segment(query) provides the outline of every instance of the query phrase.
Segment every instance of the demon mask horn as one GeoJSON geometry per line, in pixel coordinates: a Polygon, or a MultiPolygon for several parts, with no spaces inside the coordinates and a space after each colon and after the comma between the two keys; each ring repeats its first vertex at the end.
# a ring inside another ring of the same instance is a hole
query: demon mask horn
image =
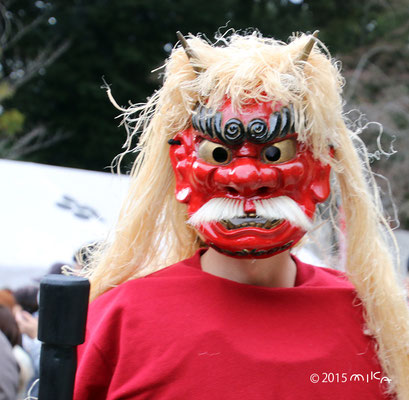
{"type": "Polygon", "coordinates": [[[303,69],[306,61],[307,61],[310,54],[312,50],[318,36],[319,31],[317,30],[312,33],[310,40],[307,43],[302,52],[295,62],[295,63],[300,65],[303,69]]]}
{"type": "Polygon", "coordinates": [[[192,67],[197,74],[199,74],[203,72],[203,68],[201,68],[194,64],[192,61],[199,60],[199,59],[195,53],[188,44],[185,38],[181,32],[177,30],[176,35],[181,44],[184,49],[187,56],[192,65],[192,67]]]}

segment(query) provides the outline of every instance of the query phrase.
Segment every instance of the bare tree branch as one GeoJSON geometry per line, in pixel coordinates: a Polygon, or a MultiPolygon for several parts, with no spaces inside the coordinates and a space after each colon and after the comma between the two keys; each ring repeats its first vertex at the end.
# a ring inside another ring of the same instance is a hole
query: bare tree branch
{"type": "Polygon", "coordinates": [[[9,18],[7,18],[7,8],[0,4],[0,16],[3,22],[4,26],[4,30],[0,38],[0,44],[3,50],[6,44],[11,31],[11,24],[9,18]]]}
{"type": "Polygon", "coordinates": [[[9,41],[3,44],[3,50],[7,50],[13,46],[19,41],[27,34],[29,33],[45,20],[47,16],[46,14],[43,14],[38,16],[27,25],[21,27],[13,36],[9,41]]]}
{"type": "Polygon", "coordinates": [[[23,156],[48,147],[69,137],[70,135],[61,131],[57,131],[56,133],[51,136],[47,136],[47,129],[41,125],[36,127],[18,139],[9,149],[5,150],[5,143],[0,143],[2,145],[4,154],[1,156],[11,159],[18,159],[23,156]]]}
{"type": "MultiPolygon", "coordinates": [[[[62,41],[52,40],[38,50],[37,55],[28,59],[19,55],[21,51],[25,54],[24,49],[19,47],[19,42],[25,37],[33,33],[38,27],[50,15],[49,11],[41,11],[28,22],[9,12],[13,0],[3,0],[0,6],[0,25],[3,31],[0,35],[0,44],[2,52],[8,50],[17,54],[12,54],[11,62],[8,66],[11,71],[3,72],[5,76],[0,77],[0,82],[7,85],[11,92],[13,93],[27,82],[34,78],[41,69],[49,66],[68,50],[71,44],[71,37],[62,41]]],[[[60,130],[50,135],[47,131],[46,127],[42,125],[38,125],[24,134],[0,137],[0,155],[10,159],[17,159],[34,152],[48,147],[70,136],[60,130]]]]}
{"type": "Polygon", "coordinates": [[[360,78],[363,71],[367,65],[370,59],[375,55],[380,53],[384,51],[395,51],[396,49],[390,46],[382,45],[372,48],[363,54],[360,59],[355,69],[351,79],[349,81],[348,88],[345,94],[345,98],[347,102],[351,99],[355,92],[360,78]]]}
{"type": "Polygon", "coordinates": [[[39,70],[46,67],[50,65],[58,59],[63,53],[67,51],[71,44],[71,39],[67,39],[62,43],[55,49],[48,48],[40,52],[35,59],[30,61],[27,63],[24,75],[18,78],[12,78],[9,76],[4,79],[13,91],[15,91],[30,80],[37,74],[39,70]]]}

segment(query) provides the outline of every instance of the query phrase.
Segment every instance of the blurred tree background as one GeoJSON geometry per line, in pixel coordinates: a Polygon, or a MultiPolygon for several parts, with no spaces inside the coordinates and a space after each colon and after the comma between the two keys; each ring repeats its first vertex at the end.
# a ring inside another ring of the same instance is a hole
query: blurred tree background
{"type": "MultiPolygon", "coordinates": [[[[320,38],[328,47],[332,55],[343,62],[343,72],[346,78],[346,111],[358,109],[365,113],[367,121],[380,121],[384,130],[382,142],[388,153],[392,142],[397,154],[377,160],[376,145],[379,127],[373,124],[362,134],[374,155],[374,169],[390,180],[403,225],[409,228],[409,189],[405,175],[409,168],[409,158],[405,150],[409,145],[409,9],[407,0],[368,0],[364,2],[328,0],[208,0],[202,3],[183,0],[77,0],[65,1],[3,0],[0,9],[0,157],[103,171],[120,151],[125,138],[125,129],[118,129],[117,111],[111,105],[102,89],[103,77],[111,84],[113,93],[119,104],[125,105],[129,102],[143,102],[160,84],[160,75],[149,72],[161,65],[176,43],[175,31],[202,33],[211,40],[216,30],[258,28],[262,33],[285,41],[292,32],[320,30],[320,38]]],[[[358,119],[357,113],[351,112],[351,119],[358,119]]]]}

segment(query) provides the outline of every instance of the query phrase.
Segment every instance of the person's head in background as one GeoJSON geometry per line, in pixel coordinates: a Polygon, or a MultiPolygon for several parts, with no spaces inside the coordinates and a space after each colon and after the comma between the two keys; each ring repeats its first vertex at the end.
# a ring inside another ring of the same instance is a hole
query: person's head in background
{"type": "Polygon", "coordinates": [[[0,329],[7,338],[10,343],[12,347],[19,345],[21,346],[22,342],[21,334],[16,321],[11,310],[5,305],[0,305],[0,329]]]}
{"type": "Polygon", "coordinates": [[[3,305],[11,309],[16,305],[16,301],[15,297],[10,289],[1,289],[0,292],[0,305],[3,305]]]}
{"type": "Polygon", "coordinates": [[[30,286],[25,286],[18,289],[14,291],[14,296],[18,305],[20,305],[22,309],[32,314],[38,311],[38,297],[39,287],[34,285],[28,285],[30,286]]]}

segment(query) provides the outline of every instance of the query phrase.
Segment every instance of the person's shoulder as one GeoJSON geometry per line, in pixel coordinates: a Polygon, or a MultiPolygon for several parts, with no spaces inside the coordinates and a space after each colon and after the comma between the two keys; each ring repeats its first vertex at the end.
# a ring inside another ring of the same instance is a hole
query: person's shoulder
{"type": "Polygon", "coordinates": [[[297,266],[297,286],[312,287],[333,288],[354,290],[354,287],[344,272],[334,269],[326,267],[312,265],[304,262],[295,257],[295,259],[297,266]]]}
{"type": "Polygon", "coordinates": [[[179,308],[189,294],[188,290],[194,291],[194,282],[201,282],[201,270],[197,268],[192,268],[192,258],[177,263],[148,275],[125,282],[109,290],[92,301],[88,310],[87,330],[98,331],[111,331],[120,330],[122,326],[137,323],[134,321],[145,321],[169,308],[170,303],[174,304],[174,308],[179,308]]]}
{"type": "Polygon", "coordinates": [[[332,268],[324,267],[312,267],[316,268],[317,274],[320,281],[325,282],[329,282],[339,287],[354,288],[352,284],[348,279],[345,273],[341,271],[332,268]]]}
{"type": "Polygon", "coordinates": [[[162,295],[171,290],[177,290],[178,287],[186,285],[187,281],[200,277],[202,273],[200,266],[200,254],[196,253],[193,257],[186,259],[142,277],[129,280],[109,290],[94,300],[91,304],[91,308],[105,308],[113,305],[118,308],[125,304],[128,308],[131,299],[143,299],[147,297],[151,298],[162,295]]]}

